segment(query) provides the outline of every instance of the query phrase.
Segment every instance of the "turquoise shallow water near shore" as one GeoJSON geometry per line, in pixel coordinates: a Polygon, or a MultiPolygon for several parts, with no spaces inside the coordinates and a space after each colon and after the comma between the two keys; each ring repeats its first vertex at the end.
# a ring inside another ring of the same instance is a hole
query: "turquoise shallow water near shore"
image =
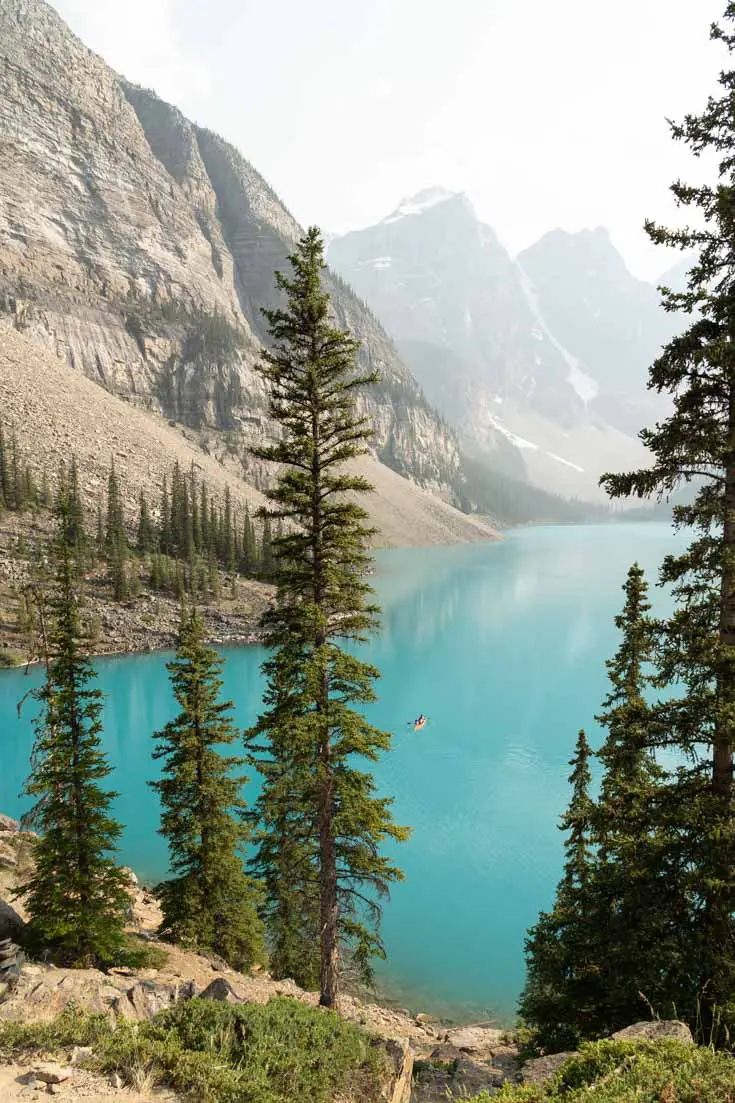
{"type": "MultiPolygon", "coordinates": [[[[380,971],[384,988],[403,1004],[456,1017],[471,1015],[511,1019],[523,976],[523,937],[541,908],[550,904],[562,859],[562,838],[555,826],[567,800],[568,762],[579,727],[585,726],[595,744],[599,736],[593,720],[606,690],[604,662],[617,645],[613,619],[622,602],[621,588],[629,564],[636,558],[653,578],[663,557],[683,544],[667,525],[628,524],[619,526],[539,527],[511,532],[503,543],[383,552],[378,555],[375,583],[384,610],[383,631],[365,650],[383,673],[370,719],[395,733],[394,749],[377,767],[380,788],[395,797],[395,819],[414,828],[410,842],[397,849],[407,880],[394,889],[382,926],[390,958],[380,971]],[[431,719],[419,735],[405,723],[422,711],[431,719]]],[[[145,782],[155,776],[150,737],[174,712],[163,655],[141,655],[98,661],[99,684],[107,695],[104,717],[106,747],[115,770],[116,813],[126,826],[121,857],[144,877],[154,878],[165,872],[166,850],[157,833],[157,799],[145,782]]],[[[15,704],[42,676],[36,671],[0,674],[0,811],[17,815],[27,804],[18,795],[28,768],[34,702],[26,701],[19,719],[15,704]]],[[[236,721],[246,727],[260,709],[262,648],[227,649],[225,693],[237,702],[236,721]]],[[[668,597],[654,588],[653,601],[657,612],[668,609],[668,597]]]]}

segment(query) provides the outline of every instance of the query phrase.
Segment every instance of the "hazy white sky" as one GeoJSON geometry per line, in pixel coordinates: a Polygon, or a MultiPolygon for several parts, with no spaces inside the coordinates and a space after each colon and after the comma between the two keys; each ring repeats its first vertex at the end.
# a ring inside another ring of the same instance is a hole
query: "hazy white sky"
{"type": "Polygon", "coordinates": [[[300,222],[339,233],[376,222],[390,213],[402,197],[435,184],[467,192],[481,218],[492,226],[514,254],[557,225],[572,230],[606,224],[634,273],[651,279],[678,258],[649,243],[641,227],[646,216],[669,221],[678,217],[666,188],[678,176],[694,180],[702,170],[681,145],[671,141],[665,119],[700,109],[723,63],[723,47],[708,40],[709,24],[722,14],[726,0],[493,0],[60,0],[51,0],[76,33],[116,69],[175,103],[189,116],[235,143],[268,181],[300,222]]]}

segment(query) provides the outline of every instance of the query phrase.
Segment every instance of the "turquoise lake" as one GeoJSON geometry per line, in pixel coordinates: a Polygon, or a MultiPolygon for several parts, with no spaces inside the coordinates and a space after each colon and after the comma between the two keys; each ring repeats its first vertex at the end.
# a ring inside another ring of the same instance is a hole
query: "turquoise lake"
{"type": "MultiPolygon", "coordinates": [[[[523,978],[524,931],[552,900],[562,861],[562,836],[555,825],[567,802],[568,764],[579,728],[585,726],[595,746],[600,736],[593,720],[606,690],[604,661],[618,645],[613,618],[622,605],[621,587],[629,564],[636,558],[654,582],[662,558],[684,544],[669,526],[654,524],[530,528],[511,532],[502,543],[379,552],[375,585],[384,611],[382,632],[365,650],[384,675],[377,687],[381,698],[368,712],[373,722],[395,733],[394,747],[376,768],[381,791],[395,796],[395,819],[414,828],[410,841],[396,849],[407,880],[395,888],[385,910],[383,930],[389,960],[380,968],[381,988],[402,1005],[459,1019],[471,1016],[511,1020],[523,978]],[[423,711],[431,719],[419,735],[405,723],[423,711]]],[[[126,826],[120,857],[144,878],[158,878],[166,869],[166,848],[157,834],[157,798],[145,782],[157,775],[151,758],[152,734],[175,713],[162,653],[98,661],[99,684],[107,696],[104,715],[105,745],[115,771],[111,784],[120,792],[115,813],[126,826]]],[[[0,811],[17,815],[28,805],[18,796],[28,769],[35,702],[27,700],[19,719],[16,703],[42,676],[37,669],[0,674],[0,726],[3,766],[0,776],[0,811]]],[[[262,648],[226,649],[225,693],[236,702],[237,724],[249,726],[260,709],[262,648]]],[[[663,613],[671,604],[666,594],[652,586],[653,608],[663,613]]]]}

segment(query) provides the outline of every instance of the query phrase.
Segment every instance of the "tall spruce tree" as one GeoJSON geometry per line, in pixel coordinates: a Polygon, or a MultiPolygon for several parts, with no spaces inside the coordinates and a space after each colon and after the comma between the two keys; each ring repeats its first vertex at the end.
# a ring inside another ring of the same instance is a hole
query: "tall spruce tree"
{"type": "MultiPolygon", "coordinates": [[[[688,850],[681,863],[692,871],[690,943],[697,945],[697,970],[705,1028],[723,1007],[735,1005],[735,826],[733,810],[733,749],[735,745],[735,295],[735,69],[727,68],[720,74],[721,97],[711,97],[700,115],[687,115],[681,124],[672,124],[673,138],[684,142],[697,156],[711,152],[719,156],[717,179],[711,185],[691,186],[678,182],[671,187],[678,205],[698,210],[702,228],[672,230],[647,222],[647,232],[655,242],[698,252],[684,293],[663,292],[665,309],[686,312],[693,319],[684,333],[670,342],[650,370],[649,388],[672,395],[673,413],[640,436],[656,459],[651,469],[602,477],[610,496],[665,496],[684,483],[694,483],[691,504],[674,508],[675,527],[692,530],[692,541],[684,554],[667,556],[662,568],[661,581],[672,585],[678,607],[662,632],[661,681],[680,684],[685,692],[662,707],[659,727],[662,741],[689,756],[690,765],[678,775],[681,847],[688,850]]],[[[723,26],[712,26],[711,37],[725,46],[730,57],[735,49],[735,2],[726,5],[723,26]]]]}
{"type": "MultiPolygon", "coordinates": [[[[371,489],[365,480],[344,471],[345,462],[367,451],[370,425],[356,414],[354,391],[377,380],[375,374],[355,370],[356,341],[331,325],[328,295],[322,290],[323,245],[318,229],[311,228],[290,257],[292,279],[276,272],[276,284],[288,300],[284,309],[265,311],[273,342],[260,368],[271,389],[270,412],[282,430],[280,442],[256,451],[260,458],[282,464],[282,473],[270,497],[269,515],[293,526],[278,539],[274,548],[279,564],[276,604],[263,620],[272,657],[263,667],[269,682],[268,706],[250,735],[251,745],[265,736],[268,760],[281,768],[291,786],[285,809],[280,786],[266,769],[259,809],[265,831],[272,834],[274,857],[269,859],[267,842],[261,838],[258,857],[276,879],[290,873],[306,897],[313,881],[319,888],[320,1003],[333,1008],[339,991],[341,946],[345,946],[367,976],[371,957],[384,953],[378,931],[379,899],[401,875],[394,863],[379,852],[384,839],[405,839],[407,832],[392,821],[390,800],[377,798],[371,773],[356,766],[360,758],[371,763],[390,746],[390,735],[371,726],[356,708],[373,700],[377,670],[346,651],[339,641],[364,640],[377,623],[378,610],[366,579],[369,562],[367,514],[347,493],[365,494],[371,489]],[[288,872],[276,867],[286,854],[276,841],[282,814],[292,808],[294,797],[300,802],[298,835],[311,868],[308,879],[298,865],[288,872]]],[[[267,876],[271,908],[278,909],[281,896],[267,876]]]]}
{"type": "MultiPolygon", "coordinates": [[[[528,982],[522,1001],[522,1013],[538,1031],[541,1044],[569,1046],[584,1038],[605,1036],[644,1013],[644,998],[661,1013],[676,1013],[676,1007],[692,1008],[687,875],[674,818],[679,814],[670,778],[651,754],[660,737],[658,708],[646,700],[647,689],[656,681],[654,666],[658,625],[649,615],[648,589],[642,569],[634,563],[624,584],[625,606],[614,620],[622,638],[615,656],[607,662],[610,689],[597,720],[608,733],[597,755],[604,767],[598,802],[585,805],[585,851],[580,851],[577,837],[577,871],[585,870],[584,880],[566,871],[551,915],[542,915],[527,944],[528,982]]],[[[580,805],[576,791],[572,806],[580,805]]]]}
{"type": "Polygon", "coordinates": [[[112,458],[108,478],[107,519],[105,532],[106,552],[109,569],[109,576],[115,600],[123,600],[128,594],[128,582],[126,569],[128,548],[124,514],[114,459],[112,458]]]}
{"type": "Polygon", "coordinates": [[[32,817],[41,834],[35,844],[35,871],[23,888],[30,917],[29,940],[34,950],[46,950],[59,964],[89,966],[113,964],[124,947],[123,923],[128,899],[125,889],[125,876],[110,858],[122,828],[110,815],[110,805],[116,794],[101,787],[111,770],[100,744],[102,693],[91,686],[95,675],[85,652],[74,558],[77,544],[72,511],[65,495],[57,503],[53,562],[55,578],[48,609],[50,616],[46,679],[36,696],[42,707],[37,722],[31,774],[24,791],[37,801],[32,817]]]}
{"type": "Polygon", "coordinates": [[[569,806],[559,825],[566,834],[564,869],[551,912],[542,912],[537,923],[529,932],[526,942],[527,979],[519,1004],[520,1016],[536,1030],[538,1044],[552,1052],[573,1047],[585,1036],[587,1020],[595,1011],[598,987],[601,932],[597,926],[598,910],[593,904],[592,882],[595,860],[592,839],[594,805],[589,793],[591,779],[590,764],[591,751],[584,731],[580,730],[571,764],[572,770],[569,780],[572,790],[569,806]]]}
{"type": "Polygon", "coordinates": [[[162,812],[160,833],[168,840],[173,877],[159,887],[163,915],[161,935],[192,948],[213,950],[236,968],[245,969],[265,958],[262,922],[257,913],[258,885],[246,874],[240,852],[249,837],[243,816],[245,805],[240,794],[245,778],[233,776],[233,770],[243,764],[243,759],[222,754],[218,747],[231,744],[241,735],[229,716],[233,703],[219,700],[223,663],[215,651],[205,645],[203,622],[195,611],[182,615],[176,659],[167,666],[181,713],[155,736],[158,744],[152,756],[162,761],[162,779],[151,783],[161,796],[162,812]]]}
{"type": "Polygon", "coordinates": [[[139,555],[144,556],[154,551],[156,542],[154,529],[147,500],[144,492],[141,488],[139,495],[139,515],[136,540],[136,549],[139,555]]]}
{"type": "Polygon", "coordinates": [[[615,623],[622,636],[617,654],[606,664],[611,687],[597,720],[608,733],[597,756],[605,768],[593,822],[593,838],[598,848],[594,879],[598,908],[602,964],[596,1013],[598,1034],[611,1032],[634,1020],[644,1009],[642,995],[661,1014],[675,1014],[685,1007],[693,1010],[696,994],[691,989],[692,968],[689,923],[689,872],[678,841],[679,796],[674,778],[656,762],[655,748],[661,741],[659,709],[647,700],[648,689],[658,681],[655,666],[659,625],[650,615],[647,584],[641,568],[635,563],[630,569],[624,587],[626,602],[615,623]]]}

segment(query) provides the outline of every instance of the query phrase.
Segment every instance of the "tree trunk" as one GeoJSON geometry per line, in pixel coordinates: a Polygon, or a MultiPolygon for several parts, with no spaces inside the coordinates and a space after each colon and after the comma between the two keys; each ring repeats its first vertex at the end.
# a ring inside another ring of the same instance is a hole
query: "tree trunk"
{"type": "Polygon", "coordinates": [[[320,746],[319,762],[324,774],[321,780],[319,812],[320,876],[320,915],[321,961],[320,1005],[335,1008],[339,982],[339,959],[336,851],[333,828],[334,815],[333,798],[333,779],[331,770],[329,736],[328,730],[320,746]]]}
{"type": "MultiPolygon", "coordinates": [[[[336,846],[334,836],[334,781],[331,757],[331,736],[329,722],[329,678],[326,654],[321,675],[321,691],[315,704],[320,726],[317,748],[317,758],[319,803],[318,808],[320,906],[320,1006],[335,1008],[339,984],[339,916],[337,888],[336,846]]],[[[318,393],[315,389],[312,393],[311,424],[313,450],[311,471],[312,481],[312,499],[311,534],[313,561],[313,598],[315,607],[322,614],[324,601],[324,585],[321,446],[320,406],[318,393]]],[[[322,654],[327,644],[327,627],[325,623],[317,626],[314,639],[315,656],[322,654]]],[[[312,357],[317,360],[317,351],[313,346],[312,357]]]]}

